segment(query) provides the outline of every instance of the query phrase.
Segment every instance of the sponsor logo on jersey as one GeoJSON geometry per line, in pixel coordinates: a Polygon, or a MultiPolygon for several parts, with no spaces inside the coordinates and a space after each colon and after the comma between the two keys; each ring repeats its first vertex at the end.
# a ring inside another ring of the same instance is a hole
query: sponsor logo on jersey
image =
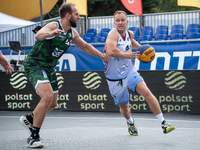
{"type": "Polygon", "coordinates": [[[124,64],[125,65],[123,65],[118,69],[118,73],[122,75],[122,73],[123,75],[128,68],[128,66],[124,64]]]}
{"type": "Polygon", "coordinates": [[[125,44],[117,44],[117,46],[123,46],[125,44]]]}
{"type": "Polygon", "coordinates": [[[56,57],[60,57],[64,51],[59,49],[57,47],[54,49],[54,53],[53,51],[52,56],[56,57]]]}

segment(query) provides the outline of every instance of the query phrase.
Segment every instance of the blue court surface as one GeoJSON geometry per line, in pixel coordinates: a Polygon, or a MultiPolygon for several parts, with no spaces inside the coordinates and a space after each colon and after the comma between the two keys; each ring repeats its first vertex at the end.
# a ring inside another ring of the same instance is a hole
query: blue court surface
{"type": "MultiPolygon", "coordinates": [[[[119,112],[112,113],[102,112],[79,112],[57,111],[52,111],[47,114],[41,130],[40,135],[44,143],[44,147],[41,149],[50,150],[200,150],[200,115],[196,115],[180,113],[164,113],[165,119],[176,127],[176,130],[168,134],[164,134],[156,117],[151,113],[132,113],[132,117],[134,117],[136,125],[139,131],[139,136],[130,136],[127,131],[126,121],[119,112]]],[[[20,116],[31,112],[29,111],[0,111],[0,150],[24,150],[31,149],[26,147],[26,141],[29,135],[25,128],[20,124],[19,120],[20,116]]]]}

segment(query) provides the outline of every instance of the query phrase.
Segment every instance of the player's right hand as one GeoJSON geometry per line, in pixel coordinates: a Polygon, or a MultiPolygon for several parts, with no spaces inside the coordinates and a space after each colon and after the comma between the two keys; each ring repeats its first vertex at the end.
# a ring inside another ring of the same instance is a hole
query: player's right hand
{"type": "Polygon", "coordinates": [[[60,36],[62,31],[64,34],[64,31],[59,29],[55,29],[49,33],[49,35],[50,37],[55,36],[60,36]]]}

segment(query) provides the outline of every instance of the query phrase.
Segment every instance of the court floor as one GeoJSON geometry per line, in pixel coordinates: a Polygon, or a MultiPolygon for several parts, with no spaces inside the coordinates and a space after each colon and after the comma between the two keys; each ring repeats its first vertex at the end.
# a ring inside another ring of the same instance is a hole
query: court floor
{"type": "MultiPolygon", "coordinates": [[[[168,134],[163,134],[159,123],[155,116],[151,113],[132,113],[137,127],[139,131],[139,136],[130,136],[127,131],[127,126],[125,120],[120,113],[96,112],[79,112],[57,111],[53,111],[48,113],[41,129],[40,135],[44,143],[44,147],[41,149],[52,150],[130,150],[128,149],[140,150],[199,150],[200,144],[200,115],[196,115],[180,113],[165,113],[164,115],[165,119],[176,127],[176,130],[168,134]]],[[[19,119],[21,115],[31,113],[28,111],[0,111],[0,150],[23,150],[30,149],[26,147],[26,140],[29,135],[25,128],[20,124],[19,119]]]]}

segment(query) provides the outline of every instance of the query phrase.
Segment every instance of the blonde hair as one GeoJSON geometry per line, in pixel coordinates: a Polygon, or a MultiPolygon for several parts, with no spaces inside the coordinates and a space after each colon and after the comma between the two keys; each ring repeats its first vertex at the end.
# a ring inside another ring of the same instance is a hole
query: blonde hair
{"type": "Polygon", "coordinates": [[[127,17],[127,13],[126,12],[121,10],[117,10],[114,14],[114,16],[117,14],[121,14],[121,13],[125,14],[126,18],[127,17]]]}

